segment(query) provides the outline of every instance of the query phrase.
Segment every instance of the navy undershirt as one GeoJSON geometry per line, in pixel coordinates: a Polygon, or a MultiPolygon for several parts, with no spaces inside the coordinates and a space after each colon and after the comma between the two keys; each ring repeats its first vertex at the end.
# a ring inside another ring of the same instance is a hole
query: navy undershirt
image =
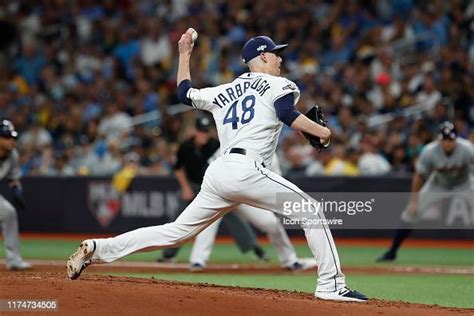
{"type": "Polygon", "coordinates": [[[278,99],[274,102],[274,106],[276,111],[277,117],[286,125],[291,127],[291,125],[294,121],[301,113],[297,111],[294,106],[294,97],[293,93],[289,93],[278,99]]]}
{"type": "Polygon", "coordinates": [[[191,81],[188,79],[187,79],[180,82],[177,88],[177,92],[178,100],[182,103],[187,105],[192,106],[192,100],[187,97],[187,93],[192,86],[191,81]]]}

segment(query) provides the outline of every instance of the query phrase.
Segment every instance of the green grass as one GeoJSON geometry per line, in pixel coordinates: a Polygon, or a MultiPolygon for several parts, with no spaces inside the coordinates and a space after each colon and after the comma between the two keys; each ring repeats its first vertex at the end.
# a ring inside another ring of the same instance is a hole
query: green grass
{"type": "MultiPolygon", "coordinates": [[[[473,249],[434,248],[401,248],[396,261],[392,263],[376,264],[378,266],[408,265],[413,266],[474,266],[474,253],[473,249]]],[[[343,265],[356,266],[361,266],[374,265],[374,260],[382,254],[387,249],[381,248],[349,247],[338,247],[340,250],[340,257],[343,265]]]]}
{"type": "MultiPolygon", "coordinates": [[[[474,266],[474,251],[470,249],[428,248],[401,248],[397,262],[383,265],[445,266],[474,266]]],[[[46,259],[65,259],[76,249],[80,241],[30,240],[23,240],[21,246],[22,253],[25,258],[46,259]]],[[[385,249],[377,247],[354,247],[340,246],[338,249],[343,266],[366,266],[375,265],[374,260],[383,253],[385,249]]],[[[233,244],[216,244],[210,260],[211,262],[228,263],[244,263],[253,261],[254,257],[251,253],[241,254],[237,247],[233,244]]],[[[132,255],[123,259],[129,261],[154,261],[159,255],[159,251],[154,252],[140,253],[132,255]]],[[[183,262],[187,262],[191,248],[190,244],[186,244],[181,250],[178,255],[178,261],[183,262]]],[[[311,257],[310,251],[306,245],[295,245],[299,257],[311,257]]],[[[276,264],[276,254],[272,246],[265,246],[265,248],[272,259],[276,264]]],[[[4,248],[0,247],[0,257],[4,257],[4,248]]]]}
{"type": "MultiPolygon", "coordinates": [[[[347,283],[352,287],[359,290],[370,297],[391,300],[398,300],[415,303],[430,304],[451,307],[474,308],[474,303],[472,299],[474,292],[474,276],[446,275],[399,275],[388,274],[374,275],[356,274],[347,276],[347,283]]],[[[276,289],[314,293],[316,276],[300,275],[237,275],[182,273],[184,274],[133,274],[113,273],[113,275],[130,276],[144,278],[153,278],[165,280],[172,280],[233,286],[276,289]]]]}
{"type": "Polygon", "coordinates": [[[473,299],[474,293],[474,276],[456,275],[405,275],[401,274],[373,275],[357,275],[348,276],[348,284],[355,288],[363,290],[370,297],[392,300],[399,300],[416,303],[431,304],[436,304],[442,306],[470,308],[474,308],[474,303],[473,299]]]}
{"type": "MultiPolygon", "coordinates": [[[[351,274],[347,276],[349,286],[360,290],[371,297],[392,300],[400,300],[411,302],[456,307],[467,307],[474,308],[474,276],[458,275],[383,274],[377,275],[351,274]]],[[[374,260],[386,250],[379,247],[354,247],[338,246],[343,267],[358,266],[474,266],[474,251],[469,249],[431,248],[402,248],[396,263],[382,264],[375,264],[374,260]]],[[[317,276],[303,275],[243,275],[171,273],[169,274],[119,274],[129,276],[149,278],[153,277],[161,279],[209,283],[223,285],[281,289],[313,293],[317,276]]],[[[80,241],[32,240],[23,240],[21,246],[24,258],[39,259],[54,259],[65,260],[79,245],[80,241]]],[[[217,263],[246,263],[255,262],[254,256],[249,253],[242,255],[234,244],[216,244],[210,260],[217,263]]],[[[123,259],[127,261],[155,261],[159,255],[159,251],[135,254],[123,259]]],[[[187,262],[191,247],[188,243],[179,252],[178,261],[187,262]]],[[[306,245],[295,245],[299,257],[312,256],[306,245]]],[[[265,246],[274,264],[277,264],[275,251],[271,246],[265,246]]],[[[4,258],[4,248],[0,246],[0,258],[4,258]]]]}

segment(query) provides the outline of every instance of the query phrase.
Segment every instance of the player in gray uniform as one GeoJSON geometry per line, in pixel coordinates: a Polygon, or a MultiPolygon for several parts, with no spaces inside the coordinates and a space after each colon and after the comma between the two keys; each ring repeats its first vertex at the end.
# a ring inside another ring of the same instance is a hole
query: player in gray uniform
{"type": "Polygon", "coordinates": [[[407,207],[401,215],[402,227],[396,231],[392,244],[389,250],[376,260],[380,262],[392,261],[396,259],[397,252],[403,242],[412,232],[411,225],[422,219],[433,218],[433,214],[430,213],[434,205],[457,194],[468,192],[474,193],[474,145],[465,139],[458,138],[454,126],[451,122],[444,122],[439,127],[437,139],[424,147],[415,166],[415,172],[412,183],[412,190],[413,194],[407,207]]]}
{"type": "MultiPolygon", "coordinates": [[[[20,207],[24,205],[20,181],[21,173],[19,162],[19,155],[15,148],[18,134],[15,130],[11,121],[2,118],[0,125],[0,179],[6,179],[13,194],[16,204],[20,207]]],[[[0,220],[2,223],[2,227],[5,246],[6,260],[6,266],[7,270],[23,270],[31,268],[31,264],[23,260],[20,254],[19,245],[19,240],[18,221],[15,207],[4,197],[0,194],[0,220]]]]}
{"type": "MultiPolygon", "coordinates": [[[[284,206],[277,201],[277,193],[286,194],[290,203],[310,202],[312,212],[323,224],[319,228],[303,222],[302,227],[311,250],[318,263],[318,277],[314,296],[320,299],[343,301],[364,302],[368,300],[366,296],[347,287],[342,273],[337,250],[329,228],[324,222],[324,215],[318,203],[295,185],[267,168],[271,163],[283,124],[320,138],[323,144],[329,144],[331,131],[311,120],[294,109],[300,95],[298,87],[291,81],[279,76],[282,59],[279,54],[288,44],[277,45],[267,36],[258,36],[247,41],[242,50],[242,58],[251,71],[228,83],[214,87],[199,89],[191,87],[190,60],[194,45],[192,35],[195,31],[190,28],[181,37],[178,43],[179,56],[177,80],[179,100],[186,104],[212,113],[215,121],[223,154],[207,168],[201,190],[192,202],[173,223],[137,229],[108,239],[85,239],[67,261],[67,273],[69,278],[76,279],[89,264],[111,262],[135,252],[154,250],[179,245],[196,235],[216,220],[243,203],[284,215],[284,206]]],[[[297,218],[298,214],[292,212],[288,217],[297,218]]]]}

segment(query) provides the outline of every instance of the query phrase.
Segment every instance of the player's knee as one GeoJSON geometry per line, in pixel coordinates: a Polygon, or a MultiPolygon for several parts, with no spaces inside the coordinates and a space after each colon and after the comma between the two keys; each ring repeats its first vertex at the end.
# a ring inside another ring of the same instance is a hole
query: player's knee
{"type": "Polygon", "coordinates": [[[178,246],[184,243],[198,234],[201,230],[197,227],[196,227],[174,223],[170,223],[170,233],[168,234],[170,242],[174,245],[178,246]]]}
{"type": "Polygon", "coordinates": [[[178,247],[185,243],[189,238],[186,238],[182,236],[170,236],[167,243],[169,247],[178,247]]]}
{"type": "Polygon", "coordinates": [[[6,220],[8,220],[15,219],[17,216],[15,208],[11,205],[5,204],[3,207],[2,212],[1,210],[2,216],[0,217],[2,217],[6,220]]]}

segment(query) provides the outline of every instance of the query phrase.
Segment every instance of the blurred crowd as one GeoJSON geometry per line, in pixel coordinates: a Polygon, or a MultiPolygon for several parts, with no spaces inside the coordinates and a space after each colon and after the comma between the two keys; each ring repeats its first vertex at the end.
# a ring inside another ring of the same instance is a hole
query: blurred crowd
{"type": "Polygon", "coordinates": [[[140,166],[141,174],[170,175],[178,143],[192,134],[197,111],[181,111],[176,96],[177,40],[190,25],[199,31],[199,37],[192,60],[193,87],[202,87],[224,83],[247,70],[240,57],[241,46],[250,37],[263,34],[290,45],[283,55],[285,66],[281,74],[297,83],[302,93],[298,107],[303,112],[314,104],[322,105],[333,133],[331,149],[320,153],[315,152],[300,135],[284,127],[278,152],[284,172],[288,175],[371,175],[412,173],[415,159],[425,144],[431,141],[438,124],[448,119],[454,122],[460,136],[474,140],[474,1],[453,0],[449,1],[384,0],[288,1],[284,2],[239,0],[227,1],[180,0],[85,0],[0,1],[0,114],[12,120],[20,134],[18,145],[24,175],[112,175],[131,160],[140,166]]]}

